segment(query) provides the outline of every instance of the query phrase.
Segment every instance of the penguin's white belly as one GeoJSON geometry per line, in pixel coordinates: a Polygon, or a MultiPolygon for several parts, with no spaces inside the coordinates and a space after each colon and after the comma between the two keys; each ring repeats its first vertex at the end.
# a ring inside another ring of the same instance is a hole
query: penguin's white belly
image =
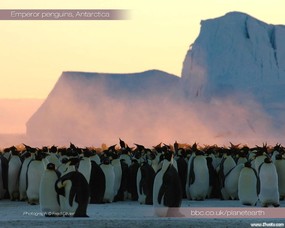
{"type": "Polygon", "coordinates": [[[58,178],[55,172],[46,171],[42,176],[41,180],[40,185],[39,195],[40,205],[42,212],[54,212],[56,213],[60,211],[60,207],[58,202],[57,199],[57,194],[55,190],[55,183],[58,178]]]}
{"type": "Polygon", "coordinates": [[[28,172],[28,179],[27,196],[30,203],[38,203],[39,201],[39,190],[41,178],[42,174],[44,170],[44,167],[42,162],[32,162],[29,167],[28,172]]]}
{"type": "Polygon", "coordinates": [[[190,195],[193,200],[204,200],[206,197],[208,192],[209,186],[209,173],[206,160],[205,158],[196,157],[194,161],[194,168],[195,180],[193,184],[190,184],[189,191],[190,191],[190,195]]]}
{"type": "Polygon", "coordinates": [[[89,184],[90,180],[91,170],[91,162],[89,158],[84,158],[85,160],[80,161],[80,162],[79,166],[78,171],[83,174],[83,175],[89,184]]]}
{"type": "Polygon", "coordinates": [[[276,160],[275,163],[278,176],[278,184],[279,194],[281,198],[284,198],[285,196],[285,160],[276,160]]]}
{"type": "Polygon", "coordinates": [[[109,202],[109,203],[113,202],[114,196],[114,187],[115,175],[114,171],[113,166],[109,165],[108,166],[104,165],[101,165],[102,171],[104,172],[105,178],[105,191],[103,199],[104,202],[109,202]]]}
{"type": "Polygon", "coordinates": [[[242,169],[244,166],[243,162],[242,164],[237,165],[229,174],[226,178],[225,181],[225,189],[229,195],[233,200],[238,198],[238,184],[240,173],[242,169]]]}
{"type": "Polygon", "coordinates": [[[122,174],[122,170],[121,165],[119,160],[114,163],[114,165],[112,162],[113,165],[115,177],[114,182],[114,195],[116,195],[117,194],[121,184],[122,174]]]}
{"type": "Polygon", "coordinates": [[[260,193],[259,198],[262,204],[279,204],[279,198],[278,183],[278,179],[276,169],[274,165],[273,164],[269,165],[265,164],[261,167],[259,177],[260,175],[260,193]]]}
{"type": "Polygon", "coordinates": [[[21,163],[20,158],[16,156],[12,156],[10,162],[9,160],[8,173],[8,189],[10,196],[11,199],[14,199],[19,197],[19,175],[21,167],[21,163]]]}
{"type": "Polygon", "coordinates": [[[156,175],[154,180],[153,191],[153,206],[156,207],[163,207],[163,197],[160,204],[158,201],[158,195],[163,182],[163,174],[164,174],[161,169],[156,175]]]}
{"type": "Polygon", "coordinates": [[[24,160],[20,173],[19,182],[20,201],[21,200],[25,200],[27,197],[26,191],[27,187],[27,179],[26,177],[27,173],[27,169],[28,165],[32,158],[30,157],[24,160]]]}
{"type": "Polygon", "coordinates": [[[239,201],[243,204],[249,204],[253,206],[255,205],[258,199],[257,190],[257,178],[254,172],[251,168],[243,168],[240,173],[240,174],[238,182],[238,195],[239,201]]]}
{"type": "Polygon", "coordinates": [[[78,203],[76,202],[75,201],[75,196],[74,199],[72,201],[72,206],[69,202],[70,193],[72,185],[72,182],[68,180],[66,181],[65,190],[65,207],[64,205],[65,209],[64,214],[71,216],[73,216],[76,211],[78,207],[78,203]]]}
{"type": "Polygon", "coordinates": [[[140,182],[142,177],[141,174],[141,170],[139,167],[137,174],[137,186],[138,198],[138,202],[141,204],[145,204],[146,196],[143,191],[143,189],[141,194],[140,189],[140,182]]]}

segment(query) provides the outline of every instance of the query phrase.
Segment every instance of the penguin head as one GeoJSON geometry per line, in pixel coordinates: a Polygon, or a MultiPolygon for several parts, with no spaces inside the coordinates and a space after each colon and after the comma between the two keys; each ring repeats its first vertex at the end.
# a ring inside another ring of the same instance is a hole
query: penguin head
{"type": "Polygon", "coordinates": [[[49,170],[55,170],[55,164],[52,163],[48,163],[46,168],[49,170]]]}
{"type": "Polygon", "coordinates": [[[282,160],[282,155],[280,154],[278,154],[275,156],[276,160],[282,160]]]}
{"type": "Polygon", "coordinates": [[[62,158],[61,162],[62,164],[66,164],[69,160],[69,159],[65,157],[63,158],[62,158]]]}
{"type": "Polygon", "coordinates": [[[86,157],[90,157],[94,155],[94,151],[87,149],[89,148],[84,148],[86,149],[83,149],[83,156],[86,157]]]}
{"type": "Polygon", "coordinates": [[[268,157],[267,156],[264,160],[264,163],[268,163],[266,164],[272,163],[272,160],[268,157]]]}
{"type": "Polygon", "coordinates": [[[104,155],[101,159],[101,163],[105,165],[109,165],[111,162],[109,158],[110,157],[106,157],[104,155]]]}
{"type": "Polygon", "coordinates": [[[57,147],[53,145],[49,150],[50,153],[56,153],[57,151],[57,147]]]}
{"type": "Polygon", "coordinates": [[[244,166],[248,168],[251,168],[251,162],[248,161],[244,163],[244,166]]]}

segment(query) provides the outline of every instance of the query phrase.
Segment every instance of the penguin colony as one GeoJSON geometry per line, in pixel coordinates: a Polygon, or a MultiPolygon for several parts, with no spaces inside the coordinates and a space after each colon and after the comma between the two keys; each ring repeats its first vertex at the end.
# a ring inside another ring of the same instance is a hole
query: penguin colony
{"type": "Polygon", "coordinates": [[[88,217],[87,212],[88,204],[100,204],[128,200],[137,201],[141,204],[153,205],[155,212],[158,216],[180,216],[176,214],[171,214],[175,208],[179,208],[183,199],[196,200],[203,200],[211,198],[219,198],[223,200],[239,200],[242,205],[256,206],[258,201],[264,207],[272,206],[278,208],[280,200],[285,200],[285,148],[279,144],[273,147],[266,144],[250,148],[246,146],[235,145],[231,143],[229,147],[203,146],[173,143],[173,145],[160,144],[151,148],[146,148],[142,145],[136,144],[134,148],[130,148],[125,142],[120,139],[119,146],[115,145],[108,147],[104,145],[100,148],[80,148],[71,143],[69,147],[59,148],[55,146],[50,147],[34,148],[24,144],[3,149],[0,154],[0,199],[5,199],[26,201],[32,205],[39,204],[42,211],[47,216],[63,216],[88,217]]]}

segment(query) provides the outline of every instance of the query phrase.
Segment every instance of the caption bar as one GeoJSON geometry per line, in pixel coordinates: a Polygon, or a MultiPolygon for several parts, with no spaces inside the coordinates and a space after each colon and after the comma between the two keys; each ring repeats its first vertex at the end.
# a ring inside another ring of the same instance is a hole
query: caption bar
{"type": "Polygon", "coordinates": [[[87,10],[0,10],[0,20],[127,20],[129,17],[129,10],[124,10],[110,9],[111,10],[102,9],[98,10],[94,9],[94,10],[89,9],[87,10]]]}
{"type": "MultiPolygon", "coordinates": [[[[183,207],[179,208],[169,208],[167,214],[171,217],[175,217],[198,218],[237,218],[257,218],[261,219],[262,218],[284,218],[285,212],[285,208],[240,208],[236,207],[230,208],[218,208],[214,207],[204,208],[198,208],[192,207],[186,208],[183,207]]],[[[156,213],[159,215],[165,213],[165,208],[156,208],[156,213]]]]}

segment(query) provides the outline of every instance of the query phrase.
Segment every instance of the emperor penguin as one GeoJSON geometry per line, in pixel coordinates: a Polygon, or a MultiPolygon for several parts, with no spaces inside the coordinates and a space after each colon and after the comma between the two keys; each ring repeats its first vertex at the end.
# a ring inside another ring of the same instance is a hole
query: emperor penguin
{"type": "Polygon", "coordinates": [[[146,161],[141,164],[137,174],[137,180],[138,200],[141,205],[142,204],[152,205],[153,203],[152,195],[153,193],[153,185],[155,173],[151,165],[149,164],[146,161]]]}
{"type": "Polygon", "coordinates": [[[222,159],[218,167],[217,166],[217,171],[219,179],[220,186],[221,192],[221,199],[225,200],[229,200],[230,197],[228,193],[225,189],[225,178],[228,174],[236,165],[236,164],[232,156],[231,157],[231,152],[229,149],[225,149],[225,147],[223,150],[224,154],[222,159]]]}
{"type": "Polygon", "coordinates": [[[42,212],[45,213],[45,216],[49,216],[53,217],[59,215],[60,209],[59,198],[55,188],[55,184],[59,177],[60,177],[60,173],[56,170],[56,165],[52,163],[48,163],[44,172],[41,178],[39,190],[39,199],[40,207],[42,212]]]}
{"type": "Polygon", "coordinates": [[[0,199],[3,199],[7,197],[8,193],[8,161],[1,153],[0,156],[0,199]]]}
{"type": "Polygon", "coordinates": [[[113,202],[115,194],[114,192],[115,174],[113,165],[112,165],[110,160],[109,157],[105,156],[103,156],[102,159],[102,163],[100,166],[104,174],[105,180],[104,193],[103,202],[108,203],[109,203],[113,202]]]}
{"type": "Polygon", "coordinates": [[[8,165],[8,190],[10,197],[11,200],[19,200],[19,176],[22,163],[20,157],[19,158],[19,153],[16,149],[11,152],[11,156],[8,165]]]}
{"type": "Polygon", "coordinates": [[[275,157],[275,165],[278,177],[278,187],[280,198],[282,201],[285,197],[285,160],[282,156],[282,154],[277,154],[275,157]]]}
{"type": "Polygon", "coordinates": [[[57,148],[56,146],[52,146],[48,151],[48,155],[45,158],[45,160],[47,164],[49,163],[53,163],[55,165],[56,169],[61,165],[61,163],[59,157],[57,153],[57,148]]]}
{"type": "Polygon", "coordinates": [[[73,217],[88,217],[87,213],[87,209],[89,200],[89,186],[87,181],[83,174],[82,174],[77,170],[69,172],[68,172],[59,178],[56,182],[55,186],[56,192],[60,195],[64,196],[65,200],[65,211],[62,212],[64,215],[69,216],[73,215],[73,217]],[[61,190],[64,189],[64,191],[61,190]]]}
{"type": "Polygon", "coordinates": [[[83,174],[83,175],[86,179],[89,185],[91,172],[92,165],[91,167],[91,162],[90,158],[91,154],[90,154],[89,150],[84,150],[83,154],[83,158],[82,156],[79,163],[78,171],[83,174]]]}
{"type": "Polygon", "coordinates": [[[237,200],[238,198],[238,184],[240,173],[244,166],[244,164],[242,163],[237,165],[232,169],[225,175],[224,188],[227,193],[232,200],[237,200]]]}
{"type": "Polygon", "coordinates": [[[260,181],[257,173],[255,169],[251,165],[251,161],[250,163],[249,161],[245,163],[243,168],[241,169],[238,181],[238,197],[240,202],[244,205],[254,206],[257,204],[259,192],[260,192],[260,181]]]}
{"type": "Polygon", "coordinates": [[[278,176],[275,165],[272,163],[271,159],[267,157],[268,158],[265,158],[263,163],[259,166],[259,170],[260,186],[260,190],[259,199],[263,207],[268,207],[269,205],[273,205],[274,207],[278,207],[279,205],[279,199],[278,180],[278,176]]]}
{"type": "Polygon", "coordinates": [[[255,154],[255,159],[253,160],[254,164],[254,166],[257,172],[258,172],[259,168],[260,165],[264,162],[265,158],[269,157],[267,155],[267,148],[266,144],[264,145],[262,146],[264,147],[257,147],[256,156],[255,154]]]}
{"type": "Polygon", "coordinates": [[[27,198],[26,190],[27,188],[27,171],[29,163],[34,159],[34,153],[32,153],[28,151],[26,151],[22,157],[24,157],[24,160],[22,164],[20,173],[19,182],[19,189],[20,199],[21,201],[25,201],[27,198]]]}
{"type": "Polygon", "coordinates": [[[177,164],[178,172],[180,179],[182,191],[183,198],[186,198],[186,190],[185,192],[186,187],[187,171],[186,153],[185,149],[183,148],[179,148],[177,151],[177,164]]]}
{"type": "Polygon", "coordinates": [[[189,187],[190,196],[192,200],[205,200],[206,197],[208,193],[209,187],[209,171],[206,158],[203,152],[201,151],[196,151],[196,154],[191,161],[190,171],[187,177],[189,180],[189,184],[188,189],[189,187]]]}
{"type": "Polygon", "coordinates": [[[38,150],[35,155],[35,159],[30,162],[27,169],[27,190],[26,192],[28,200],[28,203],[32,205],[35,205],[39,203],[39,191],[40,183],[42,175],[43,174],[45,169],[43,159],[44,157],[40,150],[38,150]]]}
{"type": "Polygon", "coordinates": [[[173,152],[168,150],[163,152],[163,156],[162,167],[156,174],[154,179],[153,194],[153,203],[154,211],[156,215],[161,217],[170,216],[181,216],[177,210],[181,206],[182,198],[182,192],[181,185],[178,173],[176,169],[172,164],[173,160],[173,152]]]}
{"type": "Polygon", "coordinates": [[[89,185],[90,191],[90,203],[93,204],[102,204],[103,202],[104,195],[106,182],[104,173],[100,166],[95,161],[91,161],[91,172],[89,185]]]}
{"type": "Polygon", "coordinates": [[[129,173],[128,180],[128,191],[130,196],[128,197],[133,201],[137,201],[138,199],[137,182],[137,175],[140,165],[137,159],[133,159],[132,162],[132,163],[128,170],[128,175],[129,173]]]}
{"type": "Polygon", "coordinates": [[[131,149],[126,144],[123,140],[119,139],[120,141],[120,145],[121,149],[120,152],[121,150],[120,156],[120,160],[124,159],[125,163],[129,166],[128,167],[131,165],[132,161],[130,154],[131,154],[131,149]]]}
{"type": "Polygon", "coordinates": [[[119,196],[119,190],[121,185],[122,177],[122,168],[121,164],[120,157],[119,153],[114,149],[111,153],[111,159],[112,157],[111,164],[113,167],[115,176],[114,183],[114,201],[118,201],[120,197],[119,196]]]}

